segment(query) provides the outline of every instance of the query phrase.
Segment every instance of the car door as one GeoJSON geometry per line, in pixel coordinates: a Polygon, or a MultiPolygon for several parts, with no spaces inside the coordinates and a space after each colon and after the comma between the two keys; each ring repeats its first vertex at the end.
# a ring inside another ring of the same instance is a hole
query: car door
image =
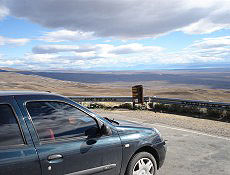
{"type": "Polygon", "coordinates": [[[57,175],[64,174],[90,174],[97,173],[102,175],[107,174],[113,170],[115,174],[119,174],[121,158],[122,157],[121,144],[120,140],[118,136],[110,137],[111,138],[100,136],[99,127],[97,121],[92,117],[75,106],[67,102],[63,99],[55,99],[36,97],[28,99],[19,97],[17,99],[20,107],[24,109],[24,115],[28,115],[33,126],[35,134],[32,139],[36,140],[35,143],[42,166],[42,171],[44,175],[53,174],[57,175]],[[104,154],[106,152],[112,156],[109,162],[108,156],[104,154]],[[90,133],[90,137],[85,135],[86,132],[90,133]],[[111,155],[108,150],[113,151],[111,155]],[[111,143],[111,147],[107,146],[111,143]]]}
{"type": "Polygon", "coordinates": [[[16,103],[13,98],[14,97],[8,96],[1,96],[0,99],[0,175],[28,175],[26,174],[34,175],[41,175],[40,163],[35,149],[29,133],[19,109],[16,103]]]}

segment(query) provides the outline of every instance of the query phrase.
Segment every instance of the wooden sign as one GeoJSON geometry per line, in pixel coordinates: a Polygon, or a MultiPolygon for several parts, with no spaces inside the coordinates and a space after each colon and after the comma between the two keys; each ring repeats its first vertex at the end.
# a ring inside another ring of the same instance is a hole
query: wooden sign
{"type": "Polygon", "coordinates": [[[143,95],[143,86],[141,85],[135,85],[137,86],[133,86],[132,89],[132,93],[133,103],[137,103],[135,104],[139,103],[143,104],[144,100],[143,95]]]}

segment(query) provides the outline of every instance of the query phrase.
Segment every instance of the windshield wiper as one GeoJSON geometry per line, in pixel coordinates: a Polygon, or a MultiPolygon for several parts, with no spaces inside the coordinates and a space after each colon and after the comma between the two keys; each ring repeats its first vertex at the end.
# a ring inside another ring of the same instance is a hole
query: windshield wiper
{"type": "Polygon", "coordinates": [[[119,125],[119,122],[115,121],[114,119],[110,119],[106,117],[103,118],[109,121],[109,122],[114,123],[118,125],[119,125]]]}

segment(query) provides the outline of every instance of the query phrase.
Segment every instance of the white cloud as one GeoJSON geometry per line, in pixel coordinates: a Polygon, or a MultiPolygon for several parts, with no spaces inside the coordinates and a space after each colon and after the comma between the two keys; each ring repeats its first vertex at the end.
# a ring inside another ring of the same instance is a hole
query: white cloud
{"type": "Polygon", "coordinates": [[[23,67],[27,67],[30,69],[41,70],[54,69],[58,69],[75,68],[80,68],[78,64],[77,66],[75,63],[76,61],[74,58],[65,56],[61,56],[57,54],[38,54],[26,53],[24,59],[23,57],[24,63],[27,65],[23,67]]]}
{"type": "Polygon", "coordinates": [[[55,63],[55,66],[59,65],[64,66],[64,64],[66,68],[74,68],[74,66],[85,68],[110,68],[112,69],[118,67],[126,68],[132,66],[142,65],[157,64],[178,64],[195,63],[220,62],[225,62],[229,61],[230,57],[230,36],[223,36],[225,37],[207,38],[196,41],[192,44],[186,48],[178,52],[168,53],[166,49],[156,46],[146,46],[138,43],[126,44],[118,45],[118,46],[110,44],[82,45],[44,45],[38,46],[34,48],[35,54],[31,54],[30,59],[38,61],[45,61],[45,59],[49,59],[46,62],[55,63]]]}
{"type": "Polygon", "coordinates": [[[81,52],[83,53],[79,52],[75,53],[74,55],[80,58],[96,58],[97,56],[96,52],[94,51],[90,51],[88,52],[81,52]]]}
{"type": "Polygon", "coordinates": [[[225,36],[221,37],[211,38],[206,38],[196,41],[192,44],[183,50],[176,53],[172,53],[167,55],[162,55],[163,61],[167,63],[180,63],[196,63],[207,62],[205,63],[212,62],[229,62],[230,60],[230,36],[225,36]]]}
{"type": "Polygon", "coordinates": [[[127,44],[116,46],[109,44],[84,45],[80,46],[74,45],[43,45],[37,46],[33,48],[33,53],[27,53],[24,59],[27,64],[37,66],[37,68],[45,69],[62,68],[77,68],[86,69],[96,67],[128,67],[133,65],[142,63],[143,64],[148,63],[151,59],[151,55],[156,55],[163,51],[163,48],[155,46],[145,46],[141,44],[134,43],[132,44],[127,44]],[[44,67],[40,66],[44,64],[44,67]]]}
{"type": "MultiPolygon", "coordinates": [[[[205,0],[203,3],[209,4],[211,4],[212,8],[209,8],[212,10],[207,15],[195,22],[190,24],[191,25],[186,26],[181,30],[185,32],[185,33],[194,34],[208,34],[217,31],[221,29],[229,29],[230,27],[230,10],[229,12],[230,5],[230,1],[228,0],[208,0],[210,1],[205,0]]],[[[202,3],[201,1],[198,4],[202,3]]]]}
{"type": "Polygon", "coordinates": [[[199,41],[197,41],[193,44],[190,46],[189,47],[189,48],[193,47],[191,48],[200,48],[209,49],[223,47],[221,48],[230,47],[230,36],[221,36],[223,37],[209,38],[205,38],[199,41]]]}
{"type": "Polygon", "coordinates": [[[79,46],[65,45],[39,45],[41,46],[37,46],[32,49],[33,53],[38,54],[56,53],[61,52],[66,52],[75,51],[79,50],[79,46]]]}
{"type": "Polygon", "coordinates": [[[59,56],[55,54],[36,54],[26,53],[25,56],[25,60],[29,62],[38,62],[49,63],[55,61],[55,59],[59,56]]]}
{"type": "MultiPolygon", "coordinates": [[[[9,10],[5,7],[0,4],[0,21],[2,19],[9,14],[9,10]]],[[[0,2],[1,4],[1,0],[0,2]]]]}
{"type": "Polygon", "coordinates": [[[208,33],[225,28],[229,28],[230,20],[230,0],[207,0],[203,1],[199,0],[144,0],[118,0],[114,1],[104,0],[99,0],[95,1],[89,0],[80,1],[72,0],[64,1],[58,0],[54,1],[46,0],[19,0],[5,0],[4,3],[10,10],[10,14],[14,16],[28,19],[34,22],[50,28],[59,29],[64,29],[55,32],[47,33],[43,36],[43,39],[51,42],[73,40],[75,41],[79,39],[91,37],[92,33],[94,36],[121,38],[125,39],[133,38],[154,37],[174,31],[183,31],[187,33],[208,33]]]}
{"type": "Polygon", "coordinates": [[[7,44],[21,46],[26,44],[26,43],[30,41],[30,39],[24,38],[8,38],[1,36],[0,37],[0,46],[3,45],[9,45],[7,44]]]}
{"type": "Polygon", "coordinates": [[[43,45],[37,46],[32,49],[33,53],[38,54],[56,53],[63,52],[86,52],[94,50],[96,48],[93,46],[88,46],[82,47],[75,45],[59,45],[55,44],[57,45],[43,45]]]}
{"type": "Polygon", "coordinates": [[[11,59],[7,58],[2,54],[0,54],[0,67],[17,67],[17,65],[23,64],[24,61],[20,59],[14,59],[16,58],[11,59]]]}
{"type": "Polygon", "coordinates": [[[182,31],[189,34],[209,34],[216,31],[223,29],[227,29],[230,28],[230,23],[223,24],[219,23],[214,23],[210,21],[207,19],[203,19],[195,23],[190,24],[190,25],[183,28],[182,31]]]}
{"type": "Polygon", "coordinates": [[[115,46],[111,52],[115,54],[129,54],[133,53],[148,52],[159,52],[163,50],[163,48],[162,47],[154,46],[144,46],[141,44],[135,43],[131,43],[133,44],[121,45],[116,47],[115,46]]]}
{"type": "Polygon", "coordinates": [[[37,46],[32,49],[33,53],[38,54],[36,55],[43,54],[58,53],[62,53],[66,52],[72,55],[72,54],[80,59],[84,58],[87,59],[107,58],[111,58],[116,56],[119,55],[125,55],[125,57],[128,57],[128,55],[137,54],[151,54],[160,52],[164,49],[163,48],[156,46],[145,46],[141,44],[135,43],[131,43],[133,44],[127,44],[116,46],[110,44],[106,44],[86,45],[81,46],[75,45],[43,45],[37,46]]]}
{"type": "Polygon", "coordinates": [[[13,66],[18,68],[45,69],[66,69],[70,68],[81,69],[113,69],[118,68],[125,69],[134,66],[139,66],[140,70],[142,65],[164,65],[177,64],[200,63],[216,63],[220,62],[222,63],[229,62],[230,58],[230,36],[222,36],[224,37],[209,38],[205,38],[194,42],[194,43],[178,52],[169,53],[167,50],[157,46],[148,46],[141,44],[134,43],[130,44],[115,45],[109,44],[83,45],[41,45],[34,48],[40,48],[39,52],[29,53],[25,54],[24,58],[8,59],[0,56],[0,65],[3,66],[2,64],[13,66]]]}
{"type": "Polygon", "coordinates": [[[56,30],[58,31],[48,32],[44,33],[44,35],[39,39],[49,42],[60,42],[73,41],[86,40],[93,39],[96,37],[92,36],[95,34],[92,32],[84,32],[78,31],[62,30],[56,30]]]}

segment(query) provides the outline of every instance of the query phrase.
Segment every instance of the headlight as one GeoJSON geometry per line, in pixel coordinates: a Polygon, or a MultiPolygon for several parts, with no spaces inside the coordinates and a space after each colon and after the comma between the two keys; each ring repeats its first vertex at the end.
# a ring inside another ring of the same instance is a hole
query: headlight
{"type": "Polygon", "coordinates": [[[162,136],[158,129],[154,128],[155,131],[158,135],[161,141],[163,141],[163,137],[162,136]]]}

